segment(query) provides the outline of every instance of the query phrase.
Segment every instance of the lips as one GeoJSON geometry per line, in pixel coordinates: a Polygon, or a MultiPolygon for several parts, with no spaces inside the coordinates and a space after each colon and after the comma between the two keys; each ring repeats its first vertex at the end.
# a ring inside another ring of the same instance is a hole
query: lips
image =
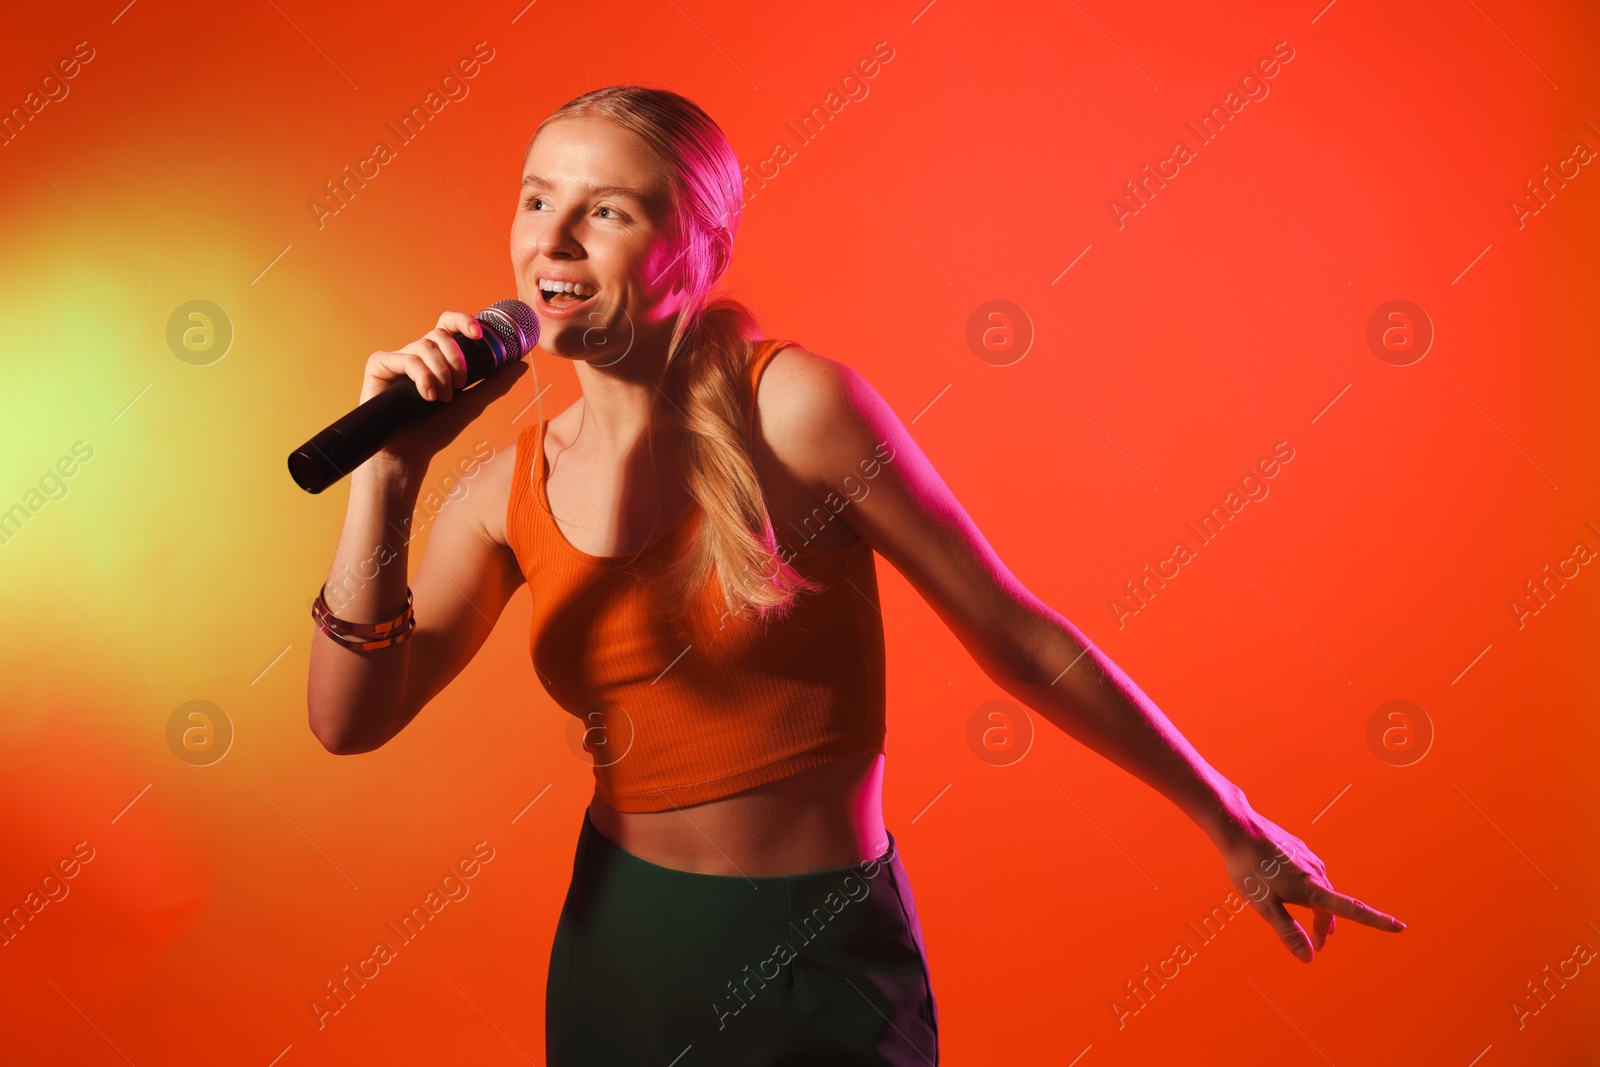
{"type": "Polygon", "coordinates": [[[598,293],[585,298],[575,298],[574,294],[566,293],[552,293],[541,290],[540,298],[535,306],[536,313],[549,318],[562,319],[574,316],[586,309],[597,299],[598,293]],[[552,299],[552,297],[560,297],[559,301],[552,299]]]}
{"type": "Polygon", "coordinates": [[[595,294],[585,297],[579,296],[575,293],[540,289],[541,303],[562,306],[584,302],[592,298],[595,294]]]}
{"type": "Polygon", "coordinates": [[[582,310],[599,295],[599,288],[585,279],[563,272],[541,272],[536,273],[535,281],[539,294],[536,308],[539,313],[554,318],[566,318],[582,310]],[[588,291],[588,296],[581,296],[576,293],[545,287],[550,283],[561,283],[588,291]]]}

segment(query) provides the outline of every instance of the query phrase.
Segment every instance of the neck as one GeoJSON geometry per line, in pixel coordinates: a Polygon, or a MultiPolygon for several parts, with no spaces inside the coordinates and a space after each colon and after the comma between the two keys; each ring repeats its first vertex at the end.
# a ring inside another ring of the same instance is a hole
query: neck
{"type": "Polygon", "coordinates": [[[656,451],[673,451],[682,434],[682,415],[675,404],[656,388],[665,366],[670,331],[638,332],[622,354],[575,361],[583,398],[581,433],[606,452],[625,455],[644,444],[647,434],[654,434],[656,451]]]}

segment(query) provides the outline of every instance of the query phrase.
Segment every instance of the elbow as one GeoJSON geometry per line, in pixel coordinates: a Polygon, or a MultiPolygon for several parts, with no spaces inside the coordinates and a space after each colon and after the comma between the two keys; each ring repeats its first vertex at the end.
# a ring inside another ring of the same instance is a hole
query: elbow
{"type": "Polygon", "coordinates": [[[326,751],[335,755],[351,755],[356,754],[357,749],[343,733],[325,726],[319,726],[317,719],[313,715],[310,722],[311,732],[326,751]]]}
{"type": "Polygon", "coordinates": [[[1024,630],[994,631],[968,645],[968,650],[977,664],[990,680],[1005,688],[1037,682],[1045,669],[1044,665],[1047,658],[1041,646],[1047,644],[1047,636],[1038,628],[1024,630]]]}
{"type": "Polygon", "coordinates": [[[370,750],[352,744],[344,743],[333,743],[319,738],[327,752],[337,756],[349,756],[358,754],[370,750]]]}
{"type": "Polygon", "coordinates": [[[312,733],[327,752],[341,756],[354,755],[370,751],[382,745],[381,741],[375,744],[360,738],[348,724],[334,721],[325,715],[319,715],[315,707],[309,707],[308,712],[308,724],[312,733]]]}
{"type": "Polygon", "coordinates": [[[1078,666],[1090,643],[1079,631],[1063,618],[1053,612],[1048,614],[1030,614],[1016,626],[1002,632],[1005,638],[991,643],[987,657],[979,661],[992,681],[1012,692],[1052,687],[1070,667],[1078,666]]]}

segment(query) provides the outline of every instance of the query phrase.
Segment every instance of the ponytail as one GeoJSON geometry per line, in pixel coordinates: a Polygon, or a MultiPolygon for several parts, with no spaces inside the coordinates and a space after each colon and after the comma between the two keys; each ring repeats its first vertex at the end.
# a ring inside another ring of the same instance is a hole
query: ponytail
{"type": "Polygon", "coordinates": [[[678,282],[689,298],[676,320],[651,411],[652,420],[661,398],[674,405],[684,425],[689,491],[701,510],[700,535],[687,551],[653,577],[665,614],[678,619],[694,611],[714,571],[727,612],[738,614],[751,611],[762,621],[785,613],[800,593],[821,589],[780,558],[776,537],[751,453],[752,429],[746,413],[753,410],[749,370],[760,328],[754,313],[739,301],[711,293],[728,264],[743,205],[742,177],[737,159],[722,130],[697,104],[670,90],[618,84],[579,95],[549,115],[538,128],[563,118],[602,117],[639,136],[666,166],[675,191],[675,231],[684,248],[673,264],[678,282]]]}

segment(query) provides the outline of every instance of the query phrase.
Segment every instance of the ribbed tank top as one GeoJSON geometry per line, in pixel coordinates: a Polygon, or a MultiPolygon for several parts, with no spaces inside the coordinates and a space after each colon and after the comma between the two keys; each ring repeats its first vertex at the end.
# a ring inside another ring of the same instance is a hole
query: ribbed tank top
{"type": "MultiPolygon", "coordinates": [[[[806,531],[776,530],[791,567],[824,587],[819,593],[802,592],[786,617],[758,623],[751,612],[727,614],[715,573],[701,593],[699,618],[671,619],[653,603],[643,575],[656,573],[689,545],[701,526],[701,508],[693,500],[663,534],[630,556],[600,557],[580,551],[563,536],[548,508],[544,438],[549,419],[519,433],[507,518],[507,539],[532,594],[530,649],[537,675],[551,697],[585,726],[583,746],[592,758],[596,793],[607,805],[624,812],[654,812],[713,800],[854,755],[883,752],[886,731],[884,638],[873,551],[863,539],[837,549],[804,542],[837,516],[819,504],[806,531]]],[[[794,342],[767,339],[756,345],[749,367],[747,441],[753,422],[756,384],[773,353],[794,342]]]]}

